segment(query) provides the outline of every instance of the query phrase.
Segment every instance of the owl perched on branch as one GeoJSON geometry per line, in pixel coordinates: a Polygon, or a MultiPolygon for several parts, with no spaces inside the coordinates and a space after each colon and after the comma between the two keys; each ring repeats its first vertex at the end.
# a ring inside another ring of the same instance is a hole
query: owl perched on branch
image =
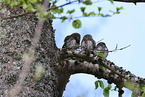
{"type": "Polygon", "coordinates": [[[81,49],[87,51],[93,50],[95,47],[95,42],[90,34],[88,34],[84,36],[82,41],[81,44],[81,49]]]}
{"type": "Polygon", "coordinates": [[[80,34],[78,33],[74,33],[66,37],[64,41],[64,46],[63,44],[62,49],[71,49],[69,50],[74,49],[72,50],[79,48],[80,42],[80,34]]]}
{"type": "Polygon", "coordinates": [[[95,55],[105,59],[108,55],[108,49],[105,43],[103,42],[99,42],[101,43],[98,43],[94,50],[94,53],[95,55]]]}

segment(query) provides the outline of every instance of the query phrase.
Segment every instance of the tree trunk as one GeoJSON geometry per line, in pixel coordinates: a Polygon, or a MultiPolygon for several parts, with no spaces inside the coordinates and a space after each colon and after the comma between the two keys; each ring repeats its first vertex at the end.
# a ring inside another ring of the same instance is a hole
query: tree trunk
{"type": "MultiPolygon", "coordinates": [[[[0,29],[0,59],[0,70],[3,72],[0,72],[1,79],[0,82],[0,95],[10,96],[12,96],[7,94],[16,83],[23,68],[24,62],[22,57],[27,53],[33,39],[35,32],[35,30],[38,20],[35,15],[35,14],[29,12],[25,15],[26,12],[22,9],[18,7],[14,7],[12,8],[6,5],[2,5],[3,9],[0,11],[1,15],[0,20],[1,18],[0,29]]],[[[51,19],[46,21],[45,20],[42,26],[40,40],[39,39],[34,53],[35,57],[34,56],[35,61],[32,62],[30,67],[28,71],[30,72],[28,74],[20,89],[20,92],[17,93],[17,96],[21,97],[25,96],[30,97],[34,96],[39,97],[58,97],[59,93],[58,88],[58,82],[59,76],[58,78],[58,73],[56,73],[56,64],[58,64],[58,55],[59,51],[56,46],[54,38],[54,31],[52,27],[52,23],[51,19]],[[39,79],[38,80],[34,80],[35,68],[37,65],[42,65],[44,69],[43,73],[39,79]]]]}

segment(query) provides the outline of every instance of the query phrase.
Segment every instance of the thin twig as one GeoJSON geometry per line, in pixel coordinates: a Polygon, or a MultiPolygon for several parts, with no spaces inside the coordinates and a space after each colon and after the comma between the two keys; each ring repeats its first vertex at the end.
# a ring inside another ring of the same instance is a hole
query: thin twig
{"type": "Polygon", "coordinates": [[[96,42],[96,44],[103,40],[105,39],[100,39],[100,40],[96,42]]]}
{"type": "Polygon", "coordinates": [[[33,13],[31,12],[27,12],[25,13],[16,15],[5,17],[4,16],[3,20],[16,18],[20,17],[25,16],[28,14],[33,13]]]}
{"type": "Polygon", "coordinates": [[[114,50],[108,51],[109,52],[113,52],[119,50],[123,50],[129,47],[130,46],[132,45],[130,45],[117,49],[118,45],[117,43],[116,46],[114,50]]]}
{"type": "Polygon", "coordinates": [[[69,2],[56,7],[48,8],[48,10],[53,9],[59,8],[73,3],[78,1],[79,0],[74,0],[76,1],[69,2]]]}

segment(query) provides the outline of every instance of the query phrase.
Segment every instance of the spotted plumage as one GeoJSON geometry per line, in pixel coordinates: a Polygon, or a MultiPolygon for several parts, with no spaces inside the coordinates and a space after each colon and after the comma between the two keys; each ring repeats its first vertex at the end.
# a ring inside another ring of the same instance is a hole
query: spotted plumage
{"type": "Polygon", "coordinates": [[[101,43],[98,43],[94,50],[94,54],[97,56],[104,58],[106,58],[108,55],[108,49],[105,43],[103,42],[99,42],[101,43]]]}
{"type": "Polygon", "coordinates": [[[64,46],[63,44],[62,49],[75,49],[79,48],[80,42],[80,34],[78,33],[74,33],[66,37],[64,41],[64,46]]]}
{"type": "Polygon", "coordinates": [[[87,51],[93,50],[95,47],[95,42],[90,34],[88,34],[84,36],[81,43],[81,49],[87,51]]]}

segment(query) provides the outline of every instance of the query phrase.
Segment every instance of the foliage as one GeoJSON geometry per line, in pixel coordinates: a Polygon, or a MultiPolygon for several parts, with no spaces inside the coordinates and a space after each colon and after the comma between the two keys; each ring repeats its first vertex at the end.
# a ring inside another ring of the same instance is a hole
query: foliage
{"type": "Polygon", "coordinates": [[[103,89],[103,93],[104,97],[109,97],[109,92],[112,87],[111,84],[107,84],[109,85],[106,87],[104,87],[104,85],[103,81],[99,80],[95,82],[95,88],[96,90],[99,86],[103,89]]]}
{"type": "MultiPolygon", "coordinates": [[[[25,11],[29,11],[36,12],[37,17],[41,20],[44,20],[48,18],[55,19],[61,19],[62,21],[63,22],[68,19],[71,20],[69,19],[73,20],[72,23],[73,27],[77,29],[80,28],[81,28],[81,24],[82,24],[80,20],[78,18],[94,16],[93,17],[99,16],[104,17],[109,17],[115,14],[119,14],[121,9],[123,9],[123,7],[118,7],[117,6],[116,11],[109,10],[109,12],[112,14],[105,14],[101,12],[103,9],[102,7],[98,7],[98,12],[94,11],[88,12],[86,12],[87,7],[93,4],[92,0],[78,0],[70,1],[66,0],[66,3],[62,4],[63,5],[58,5],[59,0],[49,0],[50,2],[50,7],[47,12],[44,12],[42,7],[42,0],[4,0],[6,1],[0,0],[0,2],[4,2],[6,4],[10,5],[12,7],[17,6],[21,6],[25,11]],[[80,5],[80,4],[82,5],[83,4],[84,6],[79,6],[80,8],[81,13],[82,11],[82,16],[75,17],[73,14],[76,12],[76,9],[67,10],[66,13],[64,11],[64,6],[66,6],[72,4],[72,3],[76,3],[80,5]],[[60,15],[64,14],[65,13],[65,15],[61,16],[60,15]],[[60,17],[56,17],[58,14],[59,16],[60,17]],[[69,16],[66,15],[69,14],[69,16]]],[[[108,0],[112,3],[113,3],[113,0],[108,0]]]]}
{"type": "Polygon", "coordinates": [[[78,19],[77,19],[73,21],[72,24],[74,28],[80,28],[81,26],[82,25],[80,20],[78,19]]]}
{"type": "Polygon", "coordinates": [[[145,85],[144,84],[140,84],[140,88],[141,92],[143,92],[142,96],[140,97],[145,97],[145,85]]]}

